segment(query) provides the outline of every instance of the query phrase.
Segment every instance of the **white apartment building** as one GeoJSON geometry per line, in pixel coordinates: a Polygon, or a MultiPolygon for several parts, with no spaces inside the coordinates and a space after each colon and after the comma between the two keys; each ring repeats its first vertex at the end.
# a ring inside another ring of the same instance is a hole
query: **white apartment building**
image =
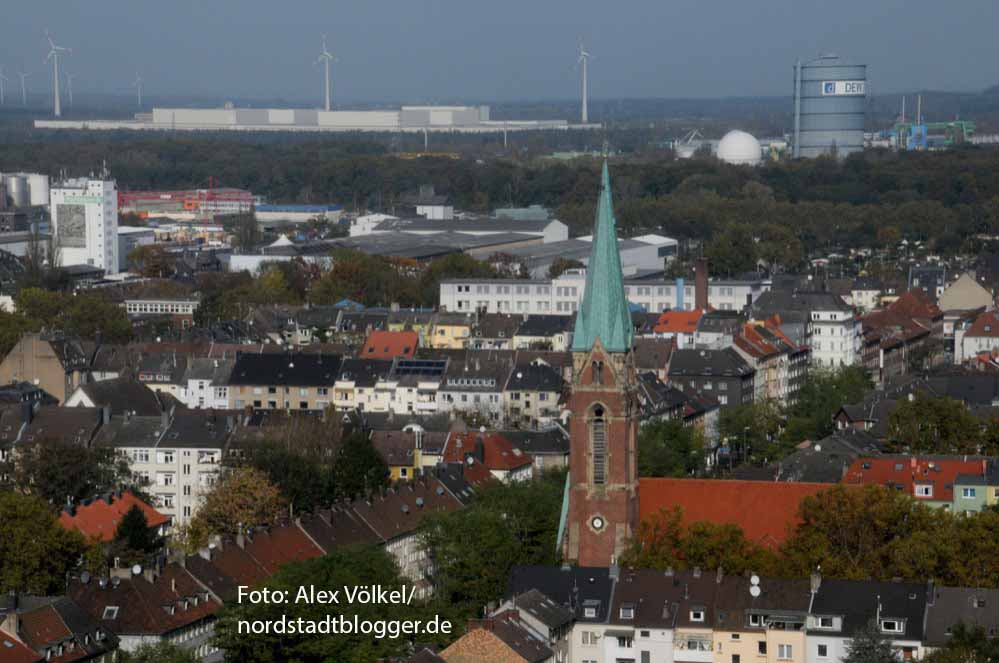
{"type": "MultiPolygon", "coordinates": [[[[510,280],[498,279],[447,279],[440,283],[439,305],[442,309],[452,312],[469,312],[478,310],[493,313],[546,314],[571,315],[575,313],[584,294],[586,277],[585,269],[569,270],[555,279],[510,280]]],[[[667,281],[625,280],[625,292],[629,302],[651,312],[670,310],[692,310],[695,304],[694,283],[681,278],[667,281]]],[[[763,280],[755,281],[726,280],[709,282],[708,303],[717,310],[742,310],[770,288],[769,282],[763,280]]]]}
{"type": "Polygon", "coordinates": [[[817,366],[832,368],[843,366],[849,366],[861,363],[862,329],[861,321],[852,310],[829,307],[815,309],[810,312],[812,363],[817,366]]]}
{"type": "Polygon", "coordinates": [[[110,275],[119,272],[118,207],[116,183],[112,180],[102,179],[80,178],[66,180],[51,189],[51,210],[52,224],[60,266],[87,265],[100,268],[110,275]]]}

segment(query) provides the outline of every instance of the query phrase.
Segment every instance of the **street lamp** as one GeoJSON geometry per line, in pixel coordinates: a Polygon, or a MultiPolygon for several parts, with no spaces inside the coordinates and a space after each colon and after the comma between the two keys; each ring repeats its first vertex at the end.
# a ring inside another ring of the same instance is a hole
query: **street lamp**
{"type": "Polygon", "coordinates": [[[795,68],[794,114],[794,132],[793,157],[796,158],[800,157],[800,124],[801,102],[801,71],[802,67],[820,61],[827,60],[838,59],[838,56],[834,54],[823,54],[803,63],[800,59],[797,60],[795,68]]]}

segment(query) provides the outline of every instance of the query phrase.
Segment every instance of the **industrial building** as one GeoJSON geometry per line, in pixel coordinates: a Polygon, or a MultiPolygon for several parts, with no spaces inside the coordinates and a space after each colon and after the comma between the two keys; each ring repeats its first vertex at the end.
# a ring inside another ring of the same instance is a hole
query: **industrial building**
{"type": "Polygon", "coordinates": [[[276,204],[260,204],[255,207],[255,214],[257,222],[263,225],[283,223],[305,223],[315,220],[335,223],[339,221],[344,208],[340,205],[276,204]]]}
{"type": "Polygon", "coordinates": [[[555,219],[539,220],[521,220],[506,218],[472,217],[433,220],[422,217],[398,218],[386,215],[372,215],[374,220],[369,222],[367,218],[361,216],[351,229],[351,237],[377,233],[404,232],[419,235],[438,235],[443,233],[454,232],[476,235],[483,235],[512,233],[532,235],[543,238],[544,243],[564,241],[568,239],[568,227],[563,223],[555,219]]]}
{"type": "Polygon", "coordinates": [[[797,157],[812,158],[824,155],[835,155],[841,158],[863,150],[866,112],[867,73],[866,65],[849,63],[835,56],[821,56],[804,63],[798,62],[795,68],[794,110],[794,136],[793,155],[797,157]]]}
{"type": "MultiPolygon", "coordinates": [[[[331,111],[311,109],[244,109],[228,107],[213,109],[171,108],[154,108],[151,113],[138,113],[133,120],[35,120],[35,127],[48,129],[105,130],[131,129],[136,130],[203,130],[323,132],[365,131],[384,132],[456,132],[479,133],[537,130],[564,130],[571,127],[566,120],[515,120],[491,121],[489,106],[404,106],[396,110],[337,110],[331,111]]],[[[596,129],[601,125],[575,125],[571,128],[596,129]]]]}
{"type": "MultiPolygon", "coordinates": [[[[527,271],[531,278],[545,278],[552,264],[559,258],[580,261],[584,266],[588,263],[592,249],[592,236],[577,238],[510,249],[505,252],[512,260],[514,265],[527,271]]],[[[663,271],[666,262],[676,257],[678,244],[675,239],[654,235],[644,235],[631,239],[619,239],[618,245],[623,273],[627,275],[648,271],[663,271]]]]}
{"type": "Polygon", "coordinates": [[[203,189],[172,191],[124,191],[118,193],[118,208],[120,213],[134,213],[143,218],[167,217],[172,218],[202,218],[226,215],[249,213],[253,211],[254,198],[251,192],[235,188],[208,188],[203,189]]]}
{"type": "MultiPolygon", "coordinates": [[[[568,270],[556,279],[508,280],[500,279],[448,279],[440,283],[439,304],[442,310],[464,313],[478,311],[492,313],[572,315],[576,312],[583,297],[586,279],[586,269],[568,270]]],[[[626,279],[624,285],[628,302],[635,307],[650,312],[661,312],[667,310],[693,310],[695,303],[695,284],[682,278],[671,280],[626,279]]],[[[718,280],[707,282],[707,304],[718,310],[742,310],[770,288],[770,281],[760,280],[718,280]]]]}
{"type": "Polygon", "coordinates": [[[133,250],[140,247],[154,244],[156,240],[154,228],[127,226],[118,226],[118,261],[119,271],[127,271],[129,268],[128,262],[129,256],[133,250]]]}
{"type": "Polygon", "coordinates": [[[118,203],[116,183],[105,176],[101,179],[83,178],[65,180],[51,189],[51,210],[52,226],[58,253],[57,258],[59,266],[84,265],[101,269],[110,276],[119,272],[118,217],[118,203]]]}

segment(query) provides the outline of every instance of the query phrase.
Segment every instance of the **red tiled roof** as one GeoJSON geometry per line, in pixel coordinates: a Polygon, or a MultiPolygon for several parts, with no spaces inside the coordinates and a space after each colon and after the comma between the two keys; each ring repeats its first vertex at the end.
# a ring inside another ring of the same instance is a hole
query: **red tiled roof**
{"type": "Polygon", "coordinates": [[[170,522],[170,517],[162,514],[126,490],[118,497],[112,496],[110,503],[103,497],[95,500],[89,504],[75,506],[73,515],[64,510],[60,513],[59,521],[67,530],[77,530],[88,540],[96,537],[103,541],[108,542],[113,540],[120,520],[134,506],[138,506],[142,511],[150,528],[157,528],[170,522]]]}
{"type": "Polygon", "coordinates": [[[392,359],[396,357],[413,358],[418,347],[419,337],[415,331],[371,331],[358,357],[364,358],[383,359],[392,359]]]}
{"type": "MultiPolygon", "coordinates": [[[[41,608],[24,613],[20,616],[21,635],[27,643],[40,652],[47,645],[63,642],[73,638],[73,634],[64,622],[53,606],[49,605],[41,608]]],[[[61,661],[71,661],[78,657],[84,657],[89,656],[85,650],[70,652],[68,646],[64,651],[63,656],[53,656],[50,660],[61,661]]],[[[0,660],[7,661],[1,655],[0,660]]]]}
{"type": "Polygon", "coordinates": [[[11,637],[5,633],[0,632],[0,654],[4,663],[36,663],[44,660],[44,657],[35,652],[16,639],[11,637]]]}
{"type": "Polygon", "coordinates": [[[878,485],[901,488],[905,493],[921,501],[951,501],[953,497],[953,483],[960,474],[985,475],[987,462],[983,459],[970,460],[909,457],[869,457],[854,459],[843,478],[841,483],[857,485],[878,485]],[[924,485],[928,484],[933,486],[931,496],[922,496],[914,494],[916,484],[924,485]]]}
{"type": "Polygon", "coordinates": [[[268,574],[276,573],[282,565],[290,562],[303,561],[322,556],[322,550],[312,542],[304,532],[293,524],[275,526],[265,531],[255,531],[252,535],[252,540],[246,540],[245,549],[268,574]]]}
{"type": "Polygon", "coordinates": [[[775,548],[782,544],[790,531],[799,523],[798,511],[801,500],[829,488],[829,484],[701,479],[640,478],[639,505],[640,518],[644,519],[659,513],[662,509],[670,510],[677,506],[683,508],[684,524],[703,521],[719,524],[734,524],[741,528],[747,539],[767,547],[775,548]]]}
{"type": "Polygon", "coordinates": [[[942,318],[943,312],[922,288],[913,288],[902,295],[888,307],[889,311],[906,315],[912,318],[920,318],[931,319],[942,318]]]}
{"type": "Polygon", "coordinates": [[[533,464],[532,456],[524,452],[512,442],[501,434],[494,432],[481,433],[477,432],[452,432],[449,436],[444,448],[443,461],[448,462],[459,462],[464,463],[468,455],[475,455],[477,442],[481,438],[484,458],[477,460],[487,468],[494,471],[511,471],[533,464]]]}
{"type": "Polygon", "coordinates": [[[999,317],[996,313],[990,312],[984,312],[975,319],[965,332],[965,337],[999,337],[999,317]]]}
{"type": "Polygon", "coordinates": [[[690,311],[666,311],[661,314],[654,328],[654,333],[667,334],[691,334],[695,332],[698,323],[704,312],[700,309],[695,309],[690,311]]]}

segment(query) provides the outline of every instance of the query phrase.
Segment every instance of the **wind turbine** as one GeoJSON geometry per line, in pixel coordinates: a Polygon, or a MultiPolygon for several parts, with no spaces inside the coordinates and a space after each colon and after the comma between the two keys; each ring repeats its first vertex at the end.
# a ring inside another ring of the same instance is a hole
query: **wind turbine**
{"type": "Polygon", "coordinates": [[[56,45],[47,30],[45,34],[51,48],[45,61],[52,59],[53,65],[54,104],[54,113],[55,117],[61,117],[60,88],[59,65],[59,56],[60,52],[72,53],[71,49],[61,47],[56,45]]]}
{"type": "Polygon", "coordinates": [[[22,105],[27,108],[27,103],[26,88],[25,79],[32,74],[29,72],[18,72],[18,77],[19,75],[21,83],[22,101],[22,105]]]}
{"type": "Polygon", "coordinates": [[[140,109],[142,108],[142,86],[144,81],[141,77],[137,71],[136,76],[133,86],[136,87],[137,93],[137,102],[140,109]]]}
{"type": "Polygon", "coordinates": [[[336,62],[335,56],[329,52],[327,46],[326,35],[322,36],[322,51],[315,64],[324,63],[325,67],[325,111],[331,111],[331,89],[330,66],[331,62],[336,62]]]}
{"type": "Polygon", "coordinates": [[[67,72],[66,75],[68,99],[70,108],[73,106],[73,86],[72,88],[73,81],[76,77],[76,75],[67,72]]]}
{"type": "Polygon", "coordinates": [[[582,92],[581,115],[581,121],[584,125],[588,123],[588,62],[591,56],[581,41],[579,49],[579,58],[577,64],[580,64],[582,69],[582,92]]]}
{"type": "Polygon", "coordinates": [[[6,76],[4,75],[2,66],[0,66],[0,106],[5,105],[5,84],[11,80],[6,76]]]}

